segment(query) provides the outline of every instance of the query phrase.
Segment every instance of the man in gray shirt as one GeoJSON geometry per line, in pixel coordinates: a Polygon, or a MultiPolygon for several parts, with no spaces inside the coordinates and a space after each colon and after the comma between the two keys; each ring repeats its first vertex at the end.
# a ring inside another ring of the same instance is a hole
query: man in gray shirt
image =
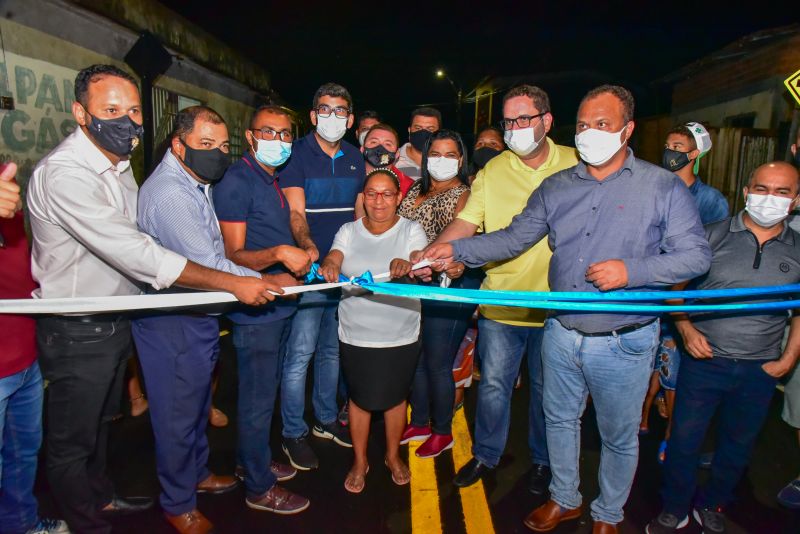
{"type": "MultiPolygon", "coordinates": [[[[667,451],[663,484],[664,510],[646,528],[650,534],[673,532],[687,524],[689,508],[694,505],[694,516],[706,533],[725,532],[724,508],[733,498],[733,492],[748,463],[754,442],[766,417],[778,378],[792,370],[800,353],[800,316],[793,315],[788,341],[782,352],[781,344],[787,319],[786,311],[748,314],[676,314],[675,325],[691,358],[682,358],[678,377],[674,424],[667,451]],[[710,481],[696,494],[696,467],[701,447],[712,418],[718,414],[719,425],[710,481]]],[[[702,290],[795,284],[800,282],[800,236],[783,221],[798,202],[798,171],[786,162],[773,162],[761,166],[754,171],[743,193],[747,199],[746,208],[735,216],[705,227],[713,255],[710,271],[693,282],[692,286],[702,290]]],[[[751,299],[747,302],[774,301],[775,297],[751,299]]]]}
{"type": "MultiPolygon", "coordinates": [[[[633,97],[625,88],[605,85],[588,92],[578,109],[576,143],[582,163],[548,177],[530,198],[527,207],[504,229],[481,236],[430,246],[422,255],[444,267],[453,260],[472,266],[516,256],[546,236],[553,253],[548,276],[551,289],[558,291],[597,291],[641,289],[650,286],[664,286],[694,278],[709,269],[710,253],[691,194],[674,174],[636,158],[626,145],[633,131],[633,97]]],[[[544,399],[547,439],[552,473],[551,500],[530,513],[524,524],[535,531],[551,531],[559,522],[580,517],[582,500],[579,487],[580,418],[590,393],[595,405],[603,447],[599,476],[601,493],[591,506],[596,532],[616,532],[631,486],[638,459],[638,427],[659,334],[657,318],[632,314],[558,313],[547,319],[543,341],[544,399]]]]}

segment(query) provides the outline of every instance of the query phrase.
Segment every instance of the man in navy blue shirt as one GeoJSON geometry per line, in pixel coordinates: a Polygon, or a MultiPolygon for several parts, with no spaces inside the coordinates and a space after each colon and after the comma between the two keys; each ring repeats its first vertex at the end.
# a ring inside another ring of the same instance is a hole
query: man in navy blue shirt
{"type": "MultiPolygon", "coordinates": [[[[310,118],[315,130],[295,143],[291,159],[281,174],[281,185],[291,208],[292,233],[297,243],[316,261],[328,253],[335,234],[342,225],[353,220],[356,197],[361,190],[365,173],[364,159],[357,148],[341,139],[353,123],[352,99],[347,89],[337,84],[329,83],[320,87],[314,95],[310,118]]],[[[318,460],[307,441],[308,427],[304,420],[306,375],[311,358],[315,353],[313,405],[316,422],[312,431],[315,436],[332,440],[342,446],[351,447],[349,433],[339,424],[336,398],[339,374],[338,331],[336,312],[340,294],[337,289],[325,292],[306,292],[300,298],[297,312],[293,319],[282,373],[281,404],[283,423],[283,448],[295,468],[305,470],[318,468],[318,460]]]]}
{"type": "MultiPolygon", "coordinates": [[[[308,252],[296,246],[291,231],[289,205],[280,188],[277,169],[289,158],[292,148],[292,125],[289,113],[277,106],[262,106],[253,113],[245,138],[248,148],[242,159],[231,166],[215,190],[215,208],[224,241],[226,256],[240,265],[284,279],[287,285],[296,285],[295,277],[309,272],[311,261],[308,252]]],[[[280,299],[271,305],[260,308],[243,308],[229,315],[233,323],[233,341],[237,351],[239,383],[238,406],[238,460],[237,475],[244,480],[246,491],[246,505],[251,508],[285,514],[297,513],[307,508],[309,501],[279,486],[276,482],[290,479],[297,473],[294,469],[271,460],[270,431],[280,377],[280,361],[285,349],[292,317],[296,309],[296,300],[280,299]]]]}

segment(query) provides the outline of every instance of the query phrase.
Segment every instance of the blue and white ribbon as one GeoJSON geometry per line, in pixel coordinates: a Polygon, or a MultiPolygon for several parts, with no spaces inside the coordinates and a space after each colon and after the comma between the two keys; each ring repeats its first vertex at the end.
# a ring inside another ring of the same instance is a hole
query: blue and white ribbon
{"type": "MultiPolygon", "coordinates": [[[[390,272],[373,275],[368,271],[359,276],[348,278],[341,274],[337,283],[315,283],[324,280],[319,271],[319,265],[315,263],[305,279],[307,285],[282,288],[285,295],[356,285],[377,293],[410,298],[436,300],[463,303],[582,312],[611,313],[661,314],[671,312],[720,312],[737,313],[770,312],[800,308],[800,284],[713,290],[578,292],[538,292],[456,289],[381,282],[390,278],[390,272]],[[785,298],[773,301],[708,303],[698,304],[690,302],[679,305],[652,304],[661,301],[676,299],[743,299],[762,298],[770,296],[785,298]]],[[[237,302],[232,294],[221,292],[195,292],[148,295],[42,299],[14,299],[0,300],[0,314],[81,314],[119,312],[148,309],[174,309],[237,302]]],[[[414,270],[431,265],[426,261],[412,266],[414,270]]]]}

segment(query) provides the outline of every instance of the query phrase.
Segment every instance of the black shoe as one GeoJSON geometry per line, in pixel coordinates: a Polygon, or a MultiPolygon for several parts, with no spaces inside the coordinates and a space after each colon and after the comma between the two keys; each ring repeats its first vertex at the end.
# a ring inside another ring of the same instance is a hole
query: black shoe
{"type": "Polygon", "coordinates": [[[147,497],[128,497],[124,498],[117,496],[113,496],[111,501],[99,511],[103,515],[110,516],[125,515],[139,512],[147,510],[154,506],[154,499],[147,497]]]}
{"type": "Polygon", "coordinates": [[[283,438],[282,449],[287,456],[292,466],[299,470],[307,471],[313,469],[317,469],[319,465],[318,459],[313,450],[308,443],[307,434],[299,438],[283,438]]]}
{"type": "Polygon", "coordinates": [[[647,525],[645,529],[645,534],[672,534],[688,525],[689,521],[688,515],[681,519],[667,512],[662,512],[647,525]]]}
{"type": "Polygon", "coordinates": [[[551,471],[548,465],[537,464],[533,464],[529,476],[529,484],[528,488],[530,492],[535,495],[543,495],[548,489],[551,478],[551,471]]]}
{"type": "Polygon", "coordinates": [[[466,487],[475,483],[483,477],[483,475],[493,470],[473,457],[461,468],[453,480],[453,484],[458,487],[466,487]]]}
{"type": "Polygon", "coordinates": [[[726,531],[725,516],[720,508],[708,508],[696,509],[693,510],[693,516],[702,528],[703,534],[724,534],[726,531]]]}
{"type": "Polygon", "coordinates": [[[312,431],[313,435],[320,438],[333,440],[337,444],[344,447],[351,448],[352,446],[352,442],[349,430],[338,422],[338,420],[335,420],[330,423],[324,424],[318,422],[313,426],[312,431]]]}

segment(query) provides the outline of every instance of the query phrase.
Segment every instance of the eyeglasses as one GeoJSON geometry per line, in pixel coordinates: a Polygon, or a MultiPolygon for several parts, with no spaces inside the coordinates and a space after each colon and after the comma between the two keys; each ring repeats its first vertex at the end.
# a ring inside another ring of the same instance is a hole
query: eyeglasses
{"type": "Polygon", "coordinates": [[[319,117],[328,118],[333,112],[337,118],[347,118],[349,115],[351,110],[346,107],[338,106],[334,108],[324,104],[318,106],[315,110],[319,117]]]}
{"type": "Polygon", "coordinates": [[[291,142],[293,139],[293,135],[290,130],[285,130],[277,131],[272,129],[268,127],[264,127],[260,129],[251,129],[251,131],[256,132],[260,132],[263,140],[273,140],[277,138],[284,142],[291,142]]]}
{"type": "Polygon", "coordinates": [[[384,200],[389,201],[393,200],[397,196],[398,192],[394,191],[385,190],[381,192],[376,191],[372,190],[364,191],[364,196],[370,200],[376,200],[378,196],[382,196],[384,200]]]}
{"type": "Polygon", "coordinates": [[[544,112],[533,116],[523,115],[513,119],[505,118],[498,123],[500,127],[504,130],[512,130],[515,124],[519,128],[528,128],[531,124],[534,119],[544,116],[548,112],[544,112]]]}

